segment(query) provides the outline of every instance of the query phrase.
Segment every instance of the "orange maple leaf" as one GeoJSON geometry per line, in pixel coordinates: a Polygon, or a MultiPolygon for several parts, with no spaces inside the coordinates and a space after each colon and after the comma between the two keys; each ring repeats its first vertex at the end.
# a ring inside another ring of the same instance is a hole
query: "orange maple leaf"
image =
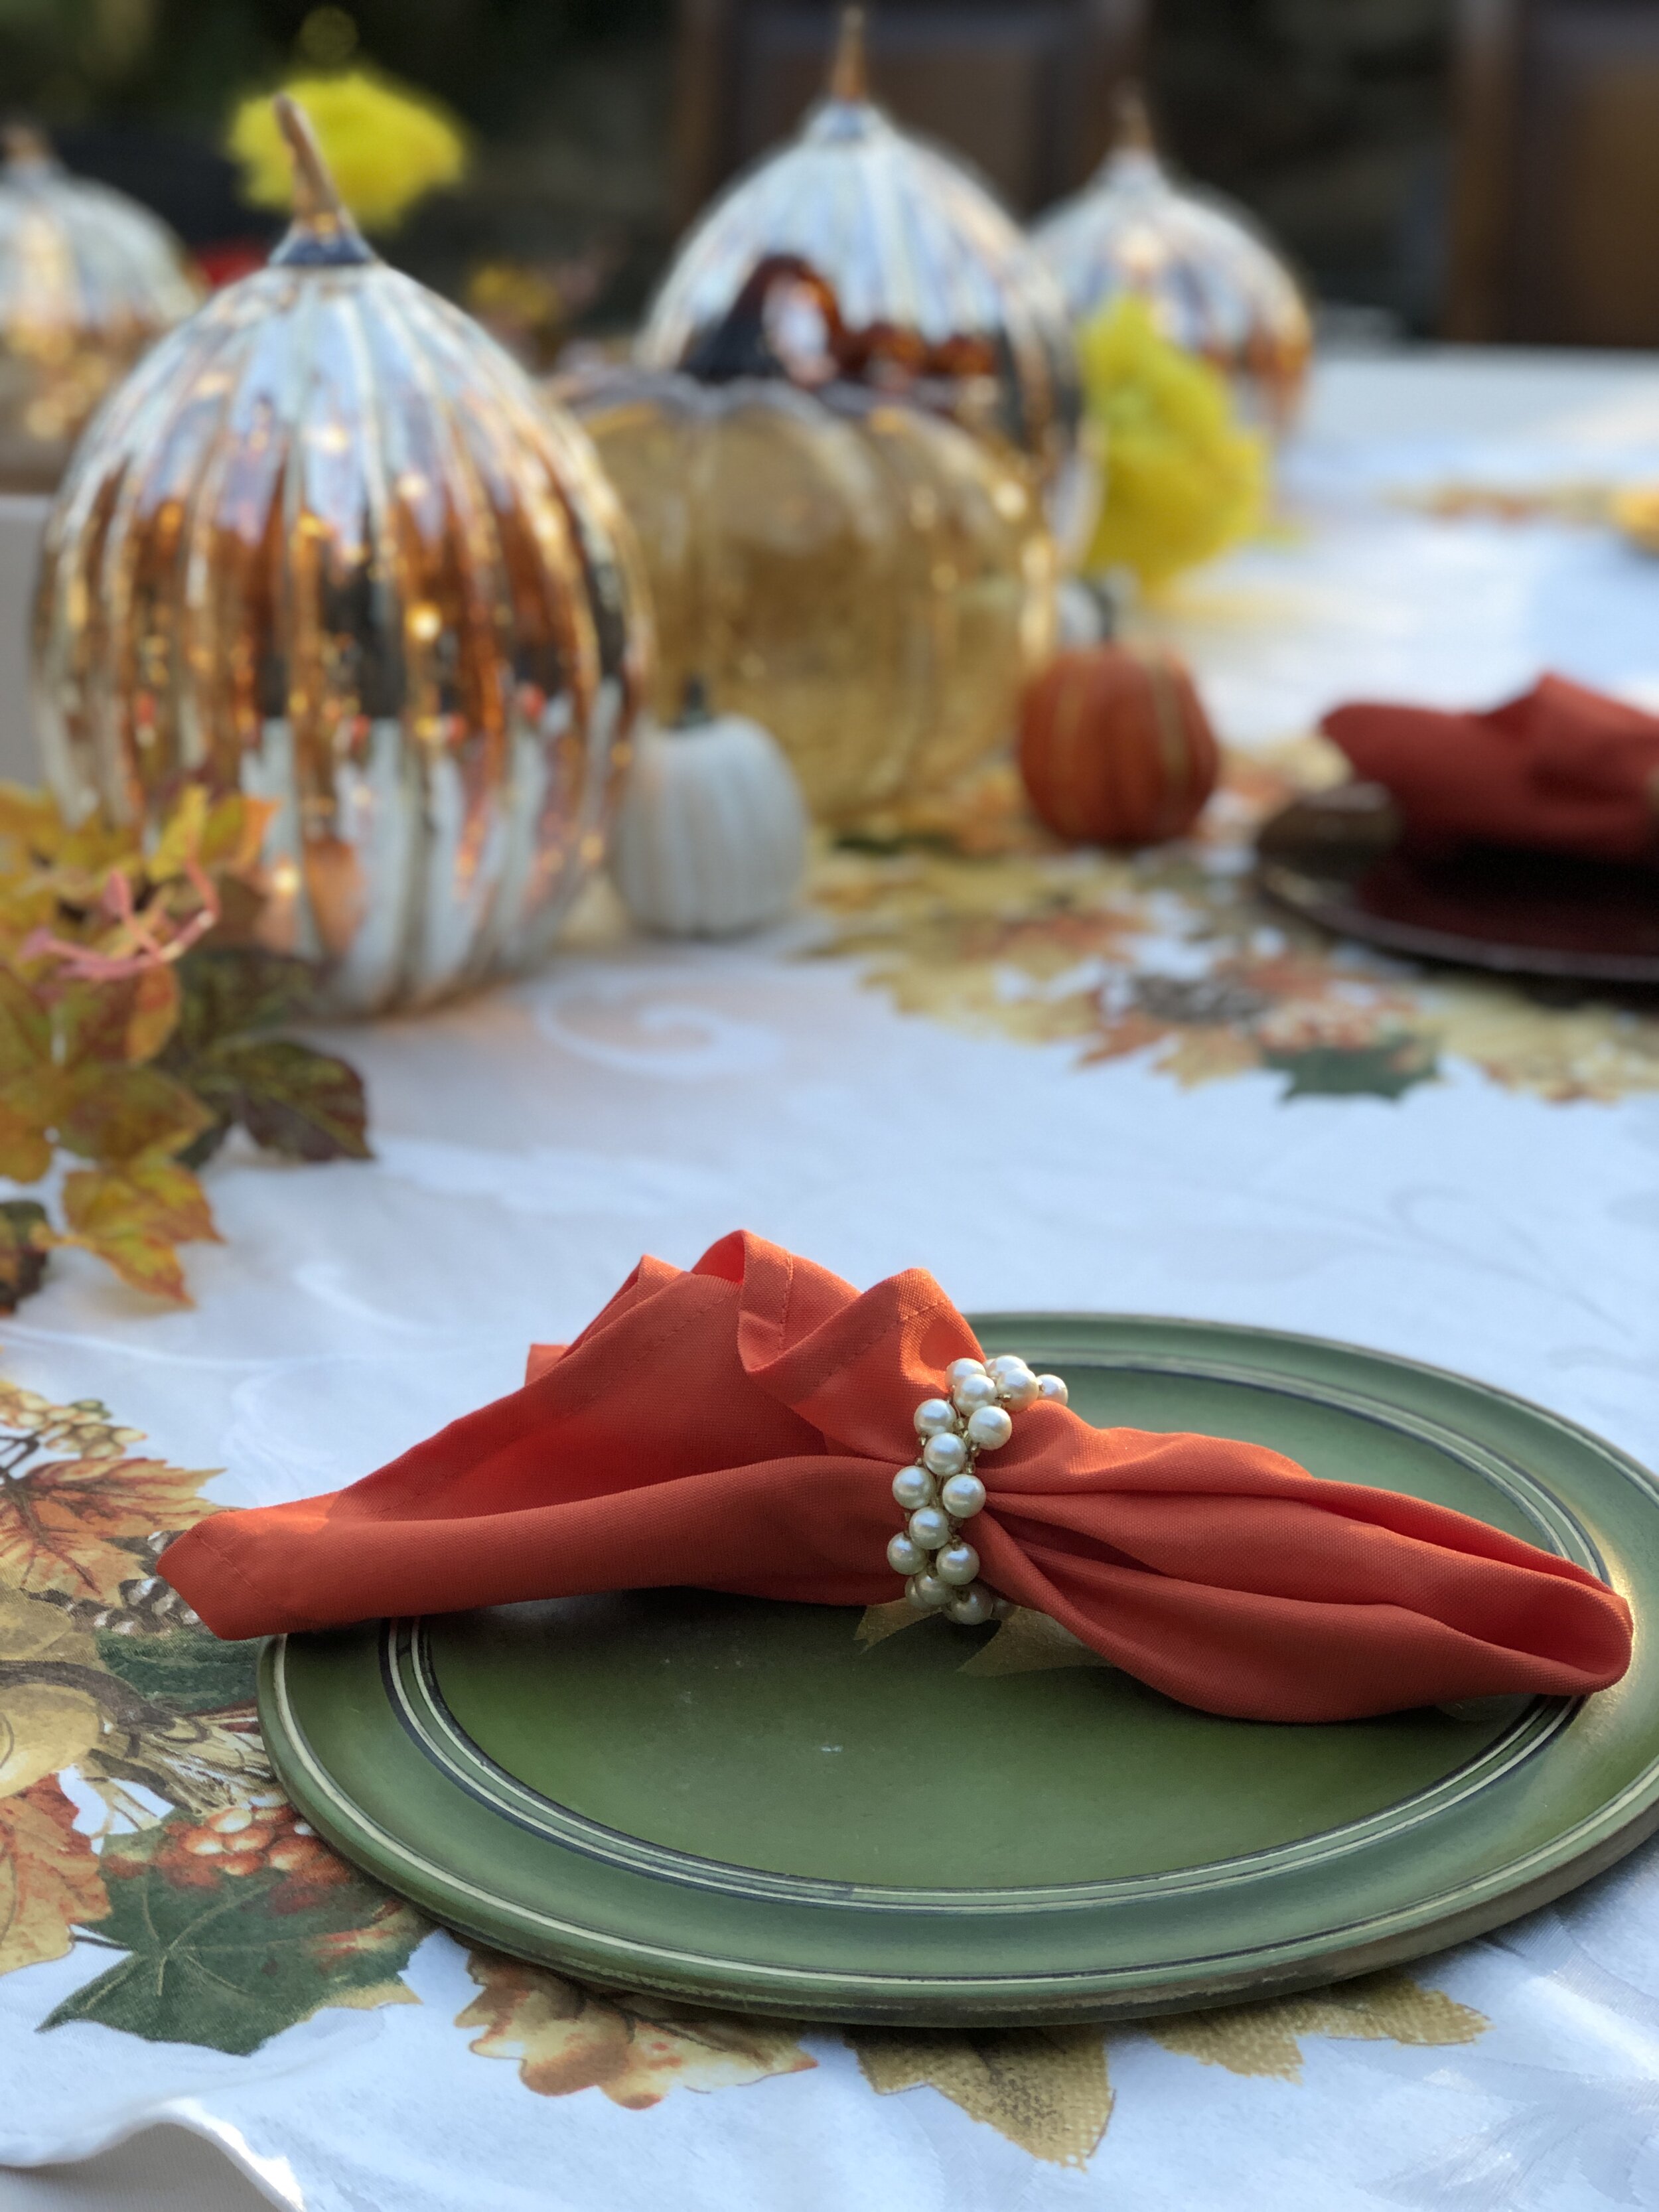
{"type": "Polygon", "coordinates": [[[28,1965],[64,1957],[72,1947],[74,1924],[98,1921],[108,1912],[109,1903],[96,1858],[87,1838],[73,1828],[74,1808],[54,1778],[46,1778],[18,1794],[0,1800],[0,1975],[28,1965]]]}
{"type": "Polygon", "coordinates": [[[217,1509],[196,1493],[216,1470],[181,1470],[158,1460],[103,1457],[48,1462],[30,1468],[0,1469],[0,1582],[25,1593],[52,1591],[112,1604],[135,1571],[134,1551],[120,1540],[187,1528],[217,1509]]]}

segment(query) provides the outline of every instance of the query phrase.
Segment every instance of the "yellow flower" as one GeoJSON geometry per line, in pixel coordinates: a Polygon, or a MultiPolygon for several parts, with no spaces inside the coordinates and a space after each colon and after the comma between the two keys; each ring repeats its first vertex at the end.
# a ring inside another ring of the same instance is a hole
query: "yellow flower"
{"type": "MultiPolygon", "coordinates": [[[[417,200],[432,189],[459,180],[466,167],[466,145],[460,126],[438,103],[375,75],[358,70],[295,79],[283,88],[306,112],[348,209],[368,229],[392,228],[417,200]]],[[[241,167],[246,196],[257,205],[286,209],[292,198],[291,164],[268,96],[261,93],[245,99],[234,112],[226,144],[241,167]]]]}
{"type": "Polygon", "coordinates": [[[1106,489],[1085,567],[1097,571],[1125,565],[1153,586],[1249,534],[1262,519],[1268,460],[1265,439],[1240,427],[1221,374],[1160,335],[1146,301],[1129,293],[1109,303],[1079,332],[1079,349],[1087,410],[1104,437],[1106,489]]]}
{"type": "Polygon", "coordinates": [[[1630,541],[1646,552],[1659,552],[1659,486],[1650,483],[1626,487],[1615,492],[1609,505],[1613,522],[1630,541]]]}

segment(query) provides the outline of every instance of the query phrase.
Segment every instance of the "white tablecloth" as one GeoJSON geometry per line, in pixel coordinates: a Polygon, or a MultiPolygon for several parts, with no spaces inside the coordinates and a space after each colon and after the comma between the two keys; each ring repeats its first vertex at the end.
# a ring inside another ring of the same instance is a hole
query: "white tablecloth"
{"type": "MultiPolygon", "coordinates": [[[[857,957],[799,958],[810,924],[733,947],[634,944],[569,953],[539,978],[426,1019],[392,1022],[342,1040],[370,1082],[376,1164],[295,1170],[228,1155],[210,1176],[225,1244],[190,1254],[195,1311],[155,1313],[67,1255],[47,1291],[0,1328],[6,1376],[61,1402],[97,1394],[175,1466],[223,1468],[208,1493],[226,1504],[291,1498],[346,1482],[519,1377],[525,1344],[574,1332],[647,1248],[681,1263],[738,1224],[805,1250],[858,1283],[921,1262],[966,1307],[1061,1306],[1198,1314],[1346,1338],[1473,1373],[1545,1402],[1659,1462],[1659,1030],[1632,1022],[1601,1037],[1623,1073],[1601,1085],[1536,1081],[1446,1036],[1437,1076],[1389,1095],[1296,1095],[1264,1065],[1186,1088],[1142,1051],[1089,1060],[1073,1040],[898,1012],[903,992],[869,988],[857,957]]],[[[82,2156],[162,2119],[216,2139],[276,2203],[314,2212],[654,2212],[666,2200],[690,2212],[1363,2212],[1381,2206],[1536,2212],[1659,2204],[1659,1855],[1650,1849],[1568,1902],[1376,1989],[1176,2031],[1113,2030],[1036,2052],[1018,2043],[860,2056],[833,2033],[669,2087],[639,2110],[596,2086],[551,2095],[521,2079],[518,2045],[456,2022],[481,1994],[456,1942],[430,1935],[403,1975],[410,2001],[322,2009],[243,2057],[80,2023],[40,2031],[49,2008],[111,1966],[94,1944],[0,1977],[0,2160],[21,2165],[82,2156]]],[[[1329,366],[1288,479],[1286,530],[1194,580],[1158,623],[1192,653],[1224,736],[1266,747],[1356,693],[1486,703],[1550,665],[1589,681],[1659,697],[1659,569],[1586,528],[1426,519],[1385,495],[1453,474],[1535,481],[1659,470],[1659,372],[1641,364],[1433,357],[1329,366]]]]}

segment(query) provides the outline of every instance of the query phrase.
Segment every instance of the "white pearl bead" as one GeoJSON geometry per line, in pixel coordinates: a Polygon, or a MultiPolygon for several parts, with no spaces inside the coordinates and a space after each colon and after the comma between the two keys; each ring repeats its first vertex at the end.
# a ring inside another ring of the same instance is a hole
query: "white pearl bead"
{"type": "Polygon", "coordinates": [[[1000,1385],[1013,1378],[1018,1372],[1030,1372],[1025,1361],[1018,1355],[999,1355],[987,1362],[987,1370],[1000,1385]]]}
{"type": "Polygon", "coordinates": [[[995,1450],[1005,1445],[1012,1434],[1012,1421],[1008,1413],[1001,1406],[989,1405],[980,1407],[969,1416],[967,1425],[967,1437],[975,1446],[982,1450],[995,1450]]]}
{"type": "Polygon", "coordinates": [[[908,1513],[920,1507],[934,1502],[936,1494],[933,1479],[923,1466],[916,1465],[902,1469],[895,1477],[891,1486],[892,1495],[896,1504],[908,1513]]]}
{"type": "Polygon", "coordinates": [[[1037,1383],[1036,1376],[1024,1360],[1008,1355],[993,1363],[992,1374],[998,1385],[1001,1401],[1017,1411],[1034,1403],[1037,1396],[1037,1383]]]}
{"type": "Polygon", "coordinates": [[[938,1505],[929,1504],[919,1509],[910,1516],[907,1527],[908,1538],[923,1549],[931,1553],[949,1541],[952,1532],[950,1519],[938,1505]]]}
{"type": "Polygon", "coordinates": [[[976,1408],[997,1402],[998,1386],[988,1374],[969,1375],[954,1386],[951,1401],[960,1413],[971,1414],[976,1408]]]}
{"type": "Polygon", "coordinates": [[[978,1573],[980,1564],[979,1555],[971,1545],[959,1541],[947,1545],[938,1553],[933,1561],[933,1571],[949,1584],[963,1587],[972,1583],[978,1573]]]}
{"type": "Polygon", "coordinates": [[[946,1370],[946,1381],[952,1389],[969,1376],[984,1373],[986,1370],[984,1363],[975,1358],[963,1357],[951,1362],[946,1370]]]}
{"type": "Polygon", "coordinates": [[[923,1437],[956,1431],[957,1418],[955,1409],[946,1399],[936,1397],[926,1400],[916,1408],[914,1417],[914,1425],[917,1433],[923,1437]]]}
{"type": "Polygon", "coordinates": [[[1068,1403],[1068,1388],[1061,1377],[1052,1374],[1042,1374],[1036,1379],[1038,1397],[1043,1401],[1065,1406],[1068,1403]]]}
{"type": "Polygon", "coordinates": [[[975,1583],[966,1589],[951,1592],[947,1602],[948,1617],[958,1625],[978,1626],[988,1621],[994,1617],[994,1598],[983,1583],[975,1583]]]}
{"type": "Polygon", "coordinates": [[[939,1500],[952,1518],[959,1521],[971,1518],[983,1509],[987,1498],[986,1486],[976,1474],[966,1472],[950,1477],[940,1487],[939,1500]]]}
{"type": "Polygon", "coordinates": [[[911,1577],[906,1586],[906,1595],[914,1605],[927,1610],[937,1610],[949,1605],[957,1595],[951,1587],[930,1572],[923,1572],[911,1577]]]}
{"type": "Polygon", "coordinates": [[[901,1533],[891,1539],[887,1547],[887,1560],[894,1571],[907,1577],[921,1571],[927,1566],[929,1555],[907,1534],[901,1533]]]}
{"type": "MultiPolygon", "coordinates": [[[[956,1474],[965,1467],[968,1458],[968,1447],[962,1436],[953,1433],[939,1433],[929,1437],[921,1455],[923,1465],[933,1474],[943,1477],[956,1474]]],[[[990,1408],[981,1411],[996,1412],[1000,1409],[990,1408]]],[[[975,1414],[973,1419],[980,1419],[981,1414],[975,1414]]]]}

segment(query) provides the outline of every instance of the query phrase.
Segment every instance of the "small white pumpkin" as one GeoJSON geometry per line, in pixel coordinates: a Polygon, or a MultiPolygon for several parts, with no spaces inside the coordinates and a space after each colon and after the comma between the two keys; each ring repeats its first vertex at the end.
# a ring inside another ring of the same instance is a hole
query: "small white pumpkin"
{"type": "Polygon", "coordinates": [[[678,722],[671,730],[647,724],[636,738],[636,757],[616,822],[610,859],[611,878],[635,921],[659,933],[684,936],[728,936],[778,919],[790,906],[799,886],[806,856],[807,817],[799,782],[781,745],[760,724],[739,715],[710,714],[701,684],[693,679],[678,722]]]}

